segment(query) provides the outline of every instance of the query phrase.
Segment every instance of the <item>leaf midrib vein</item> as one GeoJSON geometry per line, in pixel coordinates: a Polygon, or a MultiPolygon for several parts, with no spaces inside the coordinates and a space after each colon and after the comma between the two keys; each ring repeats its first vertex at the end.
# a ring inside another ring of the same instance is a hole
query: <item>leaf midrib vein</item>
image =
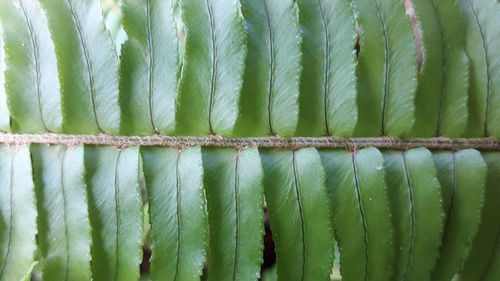
{"type": "Polygon", "coordinates": [[[115,162],[114,181],[114,189],[115,211],[116,222],[115,233],[115,259],[114,276],[113,280],[116,281],[118,280],[119,267],[120,263],[120,244],[119,237],[121,225],[120,205],[119,178],[119,166],[120,158],[123,150],[120,150],[117,155],[115,162]]]}
{"type": "Polygon", "coordinates": [[[329,94],[330,82],[330,67],[331,69],[330,60],[330,32],[327,20],[326,19],[325,12],[321,0],[317,0],[318,5],[321,15],[321,19],[324,27],[325,45],[325,54],[324,63],[325,63],[323,76],[324,74],[323,92],[324,98],[323,96],[324,108],[324,119],[326,132],[327,136],[331,134],[329,126],[328,109],[329,94]]]}
{"type": "Polygon", "coordinates": [[[182,200],[181,193],[181,180],[179,168],[180,163],[180,159],[182,152],[179,151],[177,156],[175,169],[176,168],[176,206],[176,218],[177,222],[176,227],[176,256],[174,280],[175,281],[177,280],[180,266],[181,244],[182,235],[181,234],[181,217],[182,208],[181,204],[182,200]]]}
{"type": "Polygon", "coordinates": [[[267,107],[268,115],[269,130],[271,135],[276,135],[273,126],[273,99],[275,72],[274,44],[272,25],[270,16],[269,11],[266,0],[262,0],[266,17],[266,21],[269,34],[268,38],[269,46],[269,57],[270,65],[268,81],[268,103],[267,107]]]}
{"type": "Polygon", "coordinates": [[[413,188],[407,161],[406,152],[401,152],[403,160],[405,176],[409,198],[411,219],[411,232],[410,237],[409,254],[405,271],[403,277],[407,281],[410,270],[411,265],[413,258],[414,245],[415,239],[416,225],[416,221],[414,205],[415,205],[414,199],[413,188]]]}
{"type": "Polygon", "coordinates": [[[359,186],[360,185],[360,181],[358,175],[358,170],[355,157],[355,152],[351,153],[352,163],[354,178],[354,185],[356,193],[357,201],[361,217],[361,220],[364,233],[364,249],[365,261],[364,276],[363,280],[365,281],[367,280],[368,272],[368,240],[366,220],[364,211],[361,198],[361,194],[359,186]]]}
{"type": "Polygon", "coordinates": [[[104,132],[101,127],[98,119],[96,105],[96,92],[94,79],[93,74],[93,66],[91,61],[89,52],[88,47],[85,42],[82,30],[80,21],[76,15],[73,5],[71,4],[71,0],[67,0],[71,15],[76,27],[77,34],[80,40],[79,41],[81,47],[82,47],[84,58],[87,68],[87,76],[88,76],[91,95],[91,100],[93,113],[97,128],[102,132],[104,132]]]}
{"type": "Polygon", "coordinates": [[[301,275],[299,280],[304,280],[304,273],[306,265],[306,252],[307,246],[306,248],[305,227],[305,218],[303,209],[300,189],[298,171],[297,173],[296,151],[292,151],[292,163],[294,179],[294,187],[297,198],[297,205],[299,210],[299,214],[301,226],[302,248],[302,260],[301,275]]]}
{"type": "Polygon", "coordinates": [[[7,265],[10,261],[11,252],[12,248],[12,242],[14,218],[13,206],[14,202],[13,197],[13,184],[14,176],[13,178],[14,170],[14,162],[15,154],[11,152],[10,167],[9,192],[9,233],[8,238],[7,249],[1,271],[0,272],[0,280],[5,280],[3,279],[5,272],[6,267],[7,269],[7,265]]]}
{"type": "Polygon", "coordinates": [[[60,180],[61,192],[63,200],[63,218],[64,222],[65,250],[66,254],[65,259],[65,267],[64,278],[63,280],[67,281],[69,275],[70,253],[70,247],[67,214],[68,210],[67,206],[68,204],[64,181],[64,165],[66,157],[67,151],[67,147],[63,146],[63,153],[60,166],[60,180]]]}
{"type": "Polygon", "coordinates": [[[51,131],[47,127],[44,117],[42,106],[41,89],[41,80],[40,61],[38,52],[39,50],[38,45],[33,27],[31,22],[28,16],[22,0],[19,0],[19,4],[28,29],[31,44],[32,44],[34,60],[35,64],[36,80],[37,106],[39,112],[40,118],[42,125],[46,131],[51,131]]]}
{"type": "Polygon", "coordinates": [[[235,219],[235,229],[236,227],[235,236],[235,240],[234,261],[233,272],[232,276],[233,276],[232,280],[237,280],[239,259],[240,231],[240,220],[239,215],[240,217],[239,190],[240,185],[239,176],[239,164],[240,156],[239,158],[239,151],[236,156],[235,163],[234,186],[234,201],[236,214],[235,219]]]}
{"type": "Polygon", "coordinates": [[[147,39],[148,53],[149,51],[148,62],[149,79],[148,86],[148,101],[150,120],[153,131],[157,133],[158,129],[155,125],[154,118],[154,92],[155,74],[154,72],[155,64],[154,39],[152,35],[151,26],[151,13],[150,0],[145,0],[146,14],[146,21],[147,39]]]}
{"type": "Polygon", "coordinates": [[[210,26],[210,30],[211,36],[210,36],[212,48],[211,50],[212,54],[211,59],[211,76],[210,87],[209,102],[208,119],[210,134],[215,135],[215,134],[212,122],[212,115],[213,111],[216,87],[217,73],[217,59],[218,55],[217,48],[217,39],[215,30],[215,26],[213,13],[211,5],[209,0],[205,0],[208,13],[210,26]]]}

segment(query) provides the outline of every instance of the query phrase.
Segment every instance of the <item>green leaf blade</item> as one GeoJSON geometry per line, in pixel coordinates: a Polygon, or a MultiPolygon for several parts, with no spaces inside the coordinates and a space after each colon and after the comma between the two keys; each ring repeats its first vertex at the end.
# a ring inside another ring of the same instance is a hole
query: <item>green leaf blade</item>
{"type": "Polygon", "coordinates": [[[422,137],[440,136],[451,137],[461,137],[466,128],[468,119],[467,104],[468,100],[469,72],[468,59],[464,49],[464,25],[462,16],[455,0],[413,0],[413,5],[422,35],[424,58],[423,64],[418,77],[419,84],[415,101],[416,107],[416,120],[412,135],[422,137]]]}
{"type": "Polygon", "coordinates": [[[37,192],[39,235],[39,246],[43,257],[42,270],[43,280],[69,280],[82,281],[91,279],[90,253],[91,243],[91,237],[86,188],[84,180],[84,157],[83,146],[69,148],[62,146],[31,145],[31,151],[33,162],[34,176],[37,192]]]}
{"type": "Polygon", "coordinates": [[[329,209],[330,204],[324,184],[325,176],[318,153],[313,147],[295,151],[262,151],[261,155],[264,172],[264,185],[267,205],[269,209],[272,232],[276,247],[277,259],[277,269],[280,280],[329,280],[329,276],[333,262],[333,234],[329,209]]]}
{"type": "Polygon", "coordinates": [[[356,78],[355,74],[356,62],[355,51],[356,37],[354,13],[349,3],[344,1],[300,0],[299,5],[303,39],[302,47],[303,59],[303,67],[300,88],[300,111],[297,135],[310,136],[323,136],[327,135],[346,136],[351,136],[357,123],[356,86],[356,78]]]}
{"type": "Polygon", "coordinates": [[[60,88],[57,71],[57,65],[54,46],[49,31],[46,19],[38,2],[34,0],[21,0],[16,2],[10,1],[2,1],[0,9],[0,20],[3,30],[6,66],[5,73],[5,86],[12,123],[12,131],[22,133],[62,132],[62,117],[60,95],[60,88]]]}
{"type": "Polygon", "coordinates": [[[470,60],[469,116],[468,125],[466,136],[474,137],[487,136],[500,137],[500,111],[497,109],[500,108],[500,60],[494,51],[500,49],[500,40],[498,40],[498,31],[500,28],[500,22],[498,19],[500,9],[495,1],[483,0],[459,0],[461,9],[463,13],[466,28],[465,33],[465,47],[470,60]]]}
{"type": "Polygon", "coordinates": [[[151,135],[158,132],[167,135],[174,133],[175,123],[175,105],[179,73],[179,40],[177,34],[177,29],[174,17],[174,1],[135,1],[129,0],[123,2],[122,8],[123,14],[123,24],[129,38],[122,48],[120,82],[122,114],[122,132],[131,135],[151,135]]]}
{"type": "Polygon", "coordinates": [[[443,152],[435,154],[436,164],[441,175],[439,176],[443,191],[443,196],[445,204],[445,211],[447,215],[445,229],[439,258],[432,274],[432,280],[452,280],[455,275],[459,273],[471,249],[474,238],[477,232],[484,200],[484,193],[486,173],[486,166],[479,152],[471,149],[454,152],[443,152]]]}
{"type": "Polygon", "coordinates": [[[40,0],[47,16],[52,37],[54,41],[59,70],[59,78],[61,82],[63,121],[63,129],[65,133],[80,134],[96,134],[100,133],[119,134],[120,118],[118,83],[118,67],[119,63],[117,53],[109,33],[105,28],[100,5],[100,1],[94,0],[40,0]]]}
{"type": "Polygon", "coordinates": [[[491,245],[498,244],[498,238],[500,234],[500,214],[498,211],[498,203],[500,199],[500,190],[497,185],[500,181],[500,153],[496,152],[483,152],[482,157],[486,164],[487,170],[486,183],[484,193],[484,204],[481,213],[481,217],[477,233],[474,239],[471,249],[464,266],[461,271],[460,276],[460,280],[466,281],[473,280],[487,280],[482,278],[486,275],[495,253],[495,247],[491,245]]]}
{"type": "Polygon", "coordinates": [[[4,48],[5,46],[3,38],[3,30],[0,24],[0,131],[10,131],[10,115],[7,104],[7,100],[5,80],[5,71],[6,67],[5,62],[5,53],[4,48]]]}
{"type": "Polygon", "coordinates": [[[295,135],[299,116],[299,87],[301,68],[301,38],[297,3],[293,0],[267,0],[263,1],[243,0],[241,4],[247,30],[248,44],[248,55],[246,59],[246,66],[240,104],[240,114],[236,124],[235,135],[240,136],[258,136],[277,135],[287,137],[295,135]]]}
{"type": "Polygon", "coordinates": [[[327,188],[332,201],[333,223],[335,234],[340,250],[340,269],[343,280],[388,280],[392,277],[391,270],[393,259],[393,228],[391,220],[389,201],[387,193],[387,186],[385,182],[382,155],[377,149],[367,148],[354,153],[337,150],[324,150],[320,152],[327,176],[327,188]]]}
{"type": "Polygon", "coordinates": [[[152,254],[151,261],[151,276],[153,280],[199,280],[205,259],[205,247],[207,232],[205,197],[203,189],[203,175],[201,149],[197,147],[190,148],[181,152],[177,149],[157,148],[143,148],[141,151],[143,159],[144,173],[148,190],[151,231],[152,254]]]}
{"type": "Polygon", "coordinates": [[[362,136],[375,136],[386,135],[399,137],[408,135],[414,124],[414,102],[417,84],[416,83],[417,72],[416,67],[416,44],[412,30],[402,2],[390,0],[373,0],[369,1],[355,0],[353,4],[358,17],[358,22],[361,31],[360,52],[358,56],[358,89],[359,119],[355,135],[362,136]]]}
{"type": "Polygon", "coordinates": [[[263,218],[263,207],[264,203],[262,179],[263,175],[260,158],[257,148],[251,148],[240,151],[229,149],[205,149],[203,153],[208,210],[210,222],[210,265],[208,271],[209,280],[258,280],[260,273],[260,266],[262,262],[262,238],[264,233],[263,218]]]}
{"type": "Polygon", "coordinates": [[[142,236],[142,201],[138,183],[139,173],[139,154],[137,146],[122,150],[110,147],[95,147],[85,146],[85,167],[88,174],[86,179],[89,192],[89,210],[93,244],[91,249],[92,259],[92,270],[93,280],[137,280],[139,276],[139,265],[142,259],[142,250],[141,246],[142,236]]]}
{"type": "Polygon", "coordinates": [[[239,5],[236,0],[218,0],[214,1],[186,0],[181,1],[182,16],[185,24],[186,34],[185,54],[179,90],[176,131],[177,135],[194,135],[198,136],[211,135],[232,136],[237,116],[244,69],[244,61],[246,54],[246,48],[243,22],[239,5]]]}
{"type": "Polygon", "coordinates": [[[421,148],[403,152],[389,151],[383,152],[386,165],[386,176],[389,189],[389,196],[396,233],[395,238],[395,254],[396,265],[393,280],[430,280],[432,270],[438,258],[444,226],[444,217],[441,193],[441,187],[437,177],[437,172],[432,155],[427,149],[421,148]]]}
{"type": "Polygon", "coordinates": [[[36,242],[37,226],[36,221],[37,213],[35,203],[34,185],[32,179],[32,171],[29,152],[29,148],[26,146],[10,147],[1,145],[0,150],[0,244],[0,281],[20,280],[30,276],[35,263],[34,256],[36,248],[36,242]]]}

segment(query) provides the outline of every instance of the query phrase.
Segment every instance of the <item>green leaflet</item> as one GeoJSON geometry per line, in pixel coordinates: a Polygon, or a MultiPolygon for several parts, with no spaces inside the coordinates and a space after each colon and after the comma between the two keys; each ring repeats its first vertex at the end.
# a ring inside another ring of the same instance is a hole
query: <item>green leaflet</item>
{"type": "Polygon", "coordinates": [[[294,151],[275,151],[265,150],[260,153],[264,170],[264,184],[266,200],[269,211],[272,232],[276,247],[277,263],[277,269],[279,280],[293,281],[298,280],[308,280],[313,281],[330,280],[329,276],[333,262],[333,234],[329,210],[330,206],[325,187],[325,174],[317,151],[313,147],[294,151]]]}
{"type": "Polygon", "coordinates": [[[35,0],[19,0],[17,1],[1,1],[0,6],[0,22],[3,28],[6,67],[5,72],[5,86],[12,124],[12,131],[23,133],[39,133],[47,131],[61,132],[62,118],[58,76],[56,59],[54,47],[48,28],[46,19],[41,9],[39,2],[35,0]]]}
{"type": "Polygon", "coordinates": [[[241,151],[220,148],[222,149],[209,149],[203,150],[203,157],[210,230],[210,246],[209,257],[210,265],[208,271],[209,280],[219,281],[228,280],[258,280],[260,273],[260,267],[262,260],[264,226],[263,225],[263,207],[264,203],[262,182],[263,174],[260,158],[257,148],[249,148],[241,151]]]}
{"type": "Polygon", "coordinates": [[[20,146],[12,147],[1,145],[0,148],[0,281],[17,281],[30,276],[34,263],[34,254],[36,247],[36,218],[37,214],[35,204],[34,187],[32,179],[32,171],[28,146],[20,146]]]}
{"type": "Polygon", "coordinates": [[[176,24],[174,18],[174,10],[175,0],[124,0],[122,5],[123,15],[123,25],[130,39],[122,46],[120,83],[122,119],[121,132],[130,135],[151,135],[154,133],[173,134],[175,126],[175,106],[179,73],[180,69],[179,61],[178,40],[176,24]]]}
{"type": "Polygon", "coordinates": [[[498,239],[496,243],[495,253],[492,257],[490,263],[489,261],[489,266],[487,271],[486,271],[484,276],[482,280],[487,281],[496,281],[500,279],[500,245],[498,239]]]}
{"type": "Polygon", "coordinates": [[[498,56],[498,50],[500,50],[500,41],[498,37],[498,30],[500,30],[500,19],[499,21],[500,9],[498,4],[493,0],[460,0],[461,7],[464,15],[466,27],[465,47],[470,60],[469,117],[468,128],[465,135],[473,137],[488,136],[500,137],[500,59],[498,56]]]}
{"type": "Polygon", "coordinates": [[[384,166],[382,154],[376,148],[367,148],[354,153],[338,150],[322,150],[320,154],[327,176],[326,182],[329,195],[332,201],[333,224],[340,251],[340,268],[343,280],[348,281],[356,280],[385,281],[391,278],[393,258],[393,229],[386,183],[384,177],[384,166]]]}
{"type": "Polygon", "coordinates": [[[295,0],[240,0],[244,17],[248,40],[248,54],[246,60],[246,66],[240,106],[240,114],[236,125],[235,136],[256,136],[277,135],[287,137],[293,136],[296,132],[298,122],[299,106],[299,84],[301,69],[301,36],[299,22],[298,7],[295,0]]]}
{"type": "Polygon", "coordinates": [[[120,123],[120,112],[118,104],[118,59],[114,45],[108,31],[105,29],[99,0],[40,0],[47,16],[52,37],[54,39],[59,70],[59,78],[61,82],[63,117],[63,128],[65,133],[94,134],[103,132],[118,135],[120,123]]]}
{"type": "Polygon", "coordinates": [[[358,89],[359,119],[355,134],[359,136],[378,136],[382,135],[395,136],[405,136],[409,134],[414,122],[414,101],[417,84],[416,51],[416,44],[410,23],[405,11],[402,1],[392,0],[352,0],[357,16],[360,29],[360,52],[358,58],[358,89]]]}
{"type": "Polygon", "coordinates": [[[235,0],[181,0],[182,17],[186,31],[185,55],[179,88],[178,106],[176,124],[176,135],[211,135],[232,136],[238,112],[238,107],[244,68],[244,61],[246,54],[246,42],[239,2],[235,0]]]}
{"type": "Polygon", "coordinates": [[[203,175],[201,149],[197,147],[190,148],[181,152],[176,148],[142,148],[144,173],[148,190],[149,204],[149,215],[152,229],[150,234],[152,246],[151,269],[151,280],[167,280],[178,281],[199,280],[205,260],[206,220],[205,197],[203,187],[203,175]]]}
{"type": "Polygon", "coordinates": [[[351,5],[348,1],[338,0],[299,0],[299,4],[303,41],[302,45],[303,61],[303,68],[301,80],[300,111],[297,135],[314,136],[334,135],[339,136],[351,136],[356,125],[358,115],[356,100],[357,95],[355,70],[356,64],[355,46],[356,42],[355,20],[351,5]]]}
{"type": "Polygon", "coordinates": [[[100,281],[121,280],[119,281],[135,280],[139,279],[139,265],[142,259],[142,201],[138,183],[139,173],[139,149],[135,147],[122,150],[111,147],[97,147],[85,146],[85,158],[86,180],[89,191],[89,210],[93,244],[91,249],[92,259],[92,272],[93,280],[100,281]]]}
{"type": "Polygon", "coordinates": [[[387,151],[383,153],[386,166],[386,176],[388,187],[388,191],[395,231],[394,239],[395,261],[393,280],[403,280],[408,281],[412,280],[421,281],[430,280],[432,270],[438,258],[444,224],[444,217],[440,184],[437,177],[437,173],[431,153],[425,147],[404,152],[394,151],[387,151]]]}
{"type": "Polygon", "coordinates": [[[498,245],[500,230],[500,212],[498,212],[498,203],[500,199],[500,190],[499,186],[500,178],[500,152],[483,152],[482,155],[487,167],[487,172],[486,183],[484,193],[484,205],[481,211],[481,218],[478,230],[473,243],[472,248],[465,264],[462,270],[460,280],[465,281],[478,281],[487,279],[482,279],[486,275],[489,265],[492,264],[492,259],[494,255],[495,249],[494,245],[498,245]]]}
{"type": "Polygon", "coordinates": [[[43,280],[82,281],[91,280],[90,253],[91,241],[90,226],[88,214],[86,186],[84,180],[85,173],[84,166],[84,151],[83,146],[72,147],[39,145],[32,145],[31,150],[38,207],[39,245],[43,258],[42,268],[43,280]]]}
{"type": "Polygon", "coordinates": [[[455,0],[412,0],[413,5],[422,35],[424,61],[418,78],[419,82],[415,100],[416,110],[416,120],[412,135],[422,137],[440,136],[453,137],[460,137],[466,128],[468,119],[467,103],[468,99],[468,58],[464,50],[464,27],[463,18],[455,0]]]}
{"type": "Polygon", "coordinates": [[[0,131],[10,131],[10,120],[9,111],[7,105],[7,100],[5,88],[5,77],[4,72],[6,67],[5,62],[4,46],[3,37],[3,32],[1,24],[0,26],[0,131]]]}
{"type": "Polygon", "coordinates": [[[461,269],[471,249],[473,240],[477,232],[480,219],[481,211],[483,205],[486,171],[486,167],[483,159],[478,151],[471,149],[455,152],[435,152],[434,157],[439,173],[439,178],[443,191],[444,209],[447,215],[445,229],[439,258],[432,274],[432,280],[439,281],[444,281],[451,280],[461,269]]]}

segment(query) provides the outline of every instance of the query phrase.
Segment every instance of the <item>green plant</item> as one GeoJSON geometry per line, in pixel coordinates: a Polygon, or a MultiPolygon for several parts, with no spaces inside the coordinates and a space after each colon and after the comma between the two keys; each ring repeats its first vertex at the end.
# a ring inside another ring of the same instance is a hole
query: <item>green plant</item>
{"type": "Polygon", "coordinates": [[[264,278],[284,280],[331,280],[334,266],[346,281],[427,280],[500,281],[500,69],[500,4],[492,0],[302,0],[128,0],[116,1],[80,0],[0,0],[0,257],[0,281],[41,280],[200,280],[259,280],[261,272],[265,216],[269,216],[277,258],[276,267],[263,273],[264,278]],[[139,266],[150,248],[149,271],[139,266]]]}

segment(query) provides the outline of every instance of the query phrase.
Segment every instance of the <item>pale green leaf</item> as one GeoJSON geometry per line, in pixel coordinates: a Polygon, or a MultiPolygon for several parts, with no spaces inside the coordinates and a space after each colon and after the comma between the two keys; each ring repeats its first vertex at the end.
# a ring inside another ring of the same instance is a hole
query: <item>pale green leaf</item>
{"type": "Polygon", "coordinates": [[[263,174],[260,157],[257,148],[249,148],[241,151],[220,148],[222,149],[203,149],[203,158],[205,173],[205,180],[210,228],[210,239],[208,280],[220,281],[227,280],[258,280],[260,273],[260,267],[262,260],[264,226],[263,211],[264,200],[263,195],[263,174]]]}
{"type": "Polygon", "coordinates": [[[39,145],[31,145],[31,151],[33,162],[33,170],[36,187],[38,210],[39,247],[43,256],[42,271],[43,280],[82,281],[91,279],[90,255],[91,239],[90,224],[88,216],[88,210],[86,186],[84,180],[85,175],[84,164],[84,151],[83,146],[72,147],[39,145]]]}
{"type": "Polygon", "coordinates": [[[139,265],[142,259],[142,201],[138,183],[139,175],[139,150],[136,146],[123,150],[110,147],[101,147],[85,146],[85,158],[86,180],[89,192],[89,211],[92,230],[92,272],[93,280],[100,281],[118,280],[122,281],[135,280],[139,279],[139,265]]]}
{"type": "Polygon", "coordinates": [[[414,102],[417,84],[416,49],[416,44],[410,23],[403,5],[403,1],[395,0],[353,0],[360,30],[360,52],[358,56],[358,89],[359,119],[355,134],[359,136],[378,136],[382,135],[397,136],[404,136],[408,135],[413,126],[415,109],[414,102]]]}
{"type": "Polygon", "coordinates": [[[449,281],[460,271],[471,249],[474,238],[477,232],[480,220],[481,210],[483,206],[486,171],[486,165],[479,152],[471,149],[454,152],[435,152],[434,157],[439,173],[439,179],[443,190],[444,210],[446,214],[445,230],[443,236],[441,249],[439,258],[432,273],[432,280],[437,281],[449,281]]]}
{"type": "Polygon", "coordinates": [[[497,51],[500,50],[500,40],[499,36],[500,24],[500,6],[493,0],[460,0],[460,5],[462,9],[465,21],[465,47],[470,60],[469,117],[468,128],[465,135],[472,137],[489,136],[500,137],[500,58],[497,51]]]}
{"type": "Polygon", "coordinates": [[[288,137],[293,136],[296,132],[298,122],[299,106],[299,85],[301,69],[301,38],[297,3],[293,0],[240,0],[244,17],[248,40],[248,54],[246,60],[246,66],[240,106],[240,114],[236,126],[235,136],[257,136],[276,135],[288,137]]]}
{"type": "Polygon", "coordinates": [[[387,281],[392,277],[393,251],[393,228],[387,191],[387,187],[384,176],[384,166],[382,154],[376,148],[367,148],[353,153],[339,150],[322,150],[320,154],[327,176],[327,189],[332,202],[333,225],[340,252],[340,269],[343,280],[347,281],[358,280],[387,281]]]}
{"type": "Polygon", "coordinates": [[[122,5],[123,17],[123,24],[129,38],[122,48],[121,61],[120,88],[122,117],[121,132],[130,135],[150,135],[154,133],[173,134],[175,126],[175,106],[179,73],[179,42],[174,15],[175,0],[124,0],[122,5]]]}
{"type": "Polygon", "coordinates": [[[109,33],[105,28],[102,15],[102,11],[99,0],[39,0],[46,12],[50,30],[55,44],[62,95],[63,128],[66,133],[95,134],[103,132],[113,134],[118,134],[120,125],[120,118],[118,86],[118,57],[113,43],[109,33]]]}
{"type": "Polygon", "coordinates": [[[442,203],[441,187],[437,177],[437,173],[432,155],[426,148],[419,148],[404,152],[392,151],[387,151],[383,153],[386,165],[386,175],[395,231],[394,241],[395,257],[394,275],[393,280],[418,281],[431,280],[431,272],[439,255],[439,251],[444,225],[444,215],[442,203]]]}
{"type": "Polygon", "coordinates": [[[186,31],[185,55],[179,88],[178,106],[176,122],[176,134],[185,135],[211,135],[232,136],[237,116],[244,69],[244,61],[246,54],[246,43],[241,12],[238,0],[182,0],[180,3],[186,31]]]}
{"type": "Polygon", "coordinates": [[[470,281],[487,280],[482,278],[486,275],[488,268],[492,263],[495,252],[495,245],[498,245],[500,230],[500,213],[498,210],[498,203],[500,200],[500,190],[499,186],[500,178],[500,152],[483,152],[482,155],[487,167],[487,171],[486,184],[484,194],[484,205],[481,211],[481,218],[477,234],[473,242],[471,251],[461,272],[461,276],[460,280],[465,281],[470,281]]]}
{"type": "Polygon", "coordinates": [[[358,117],[356,99],[357,95],[356,88],[356,78],[355,74],[356,64],[355,46],[357,36],[355,28],[355,20],[352,8],[348,1],[340,0],[299,0],[299,4],[303,41],[302,45],[303,61],[303,68],[300,89],[300,113],[297,134],[307,136],[322,136],[326,135],[345,136],[351,136],[356,125],[358,117]]]}
{"type": "Polygon", "coordinates": [[[3,38],[3,31],[0,23],[0,131],[10,131],[10,115],[7,104],[7,99],[5,87],[5,71],[6,67],[5,62],[5,54],[3,38]]]}
{"type": "Polygon", "coordinates": [[[151,226],[151,245],[152,249],[151,266],[151,276],[152,280],[190,281],[200,280],[205,259],[205,242],[207,234],[207,227],[201,151],[200,147],[193,147],[183,151],[172,148],[142,148],[142,152],[145,179],[148,191],[149,205],[149,214],[151,226]]]}
{"type": "Polygon", "coordinates": [[[317,151],[313,147],[294,151],[275,151],[265,150],[261,152],[262,162],[264,170],[264,184],[266,200],[269,211],[272,234],[276,249],[278,279],[287,281],[302,280],[320,281],[329,280],[333,259],[334,244],[330,213],[330,202],[325,187],[325,173],[321,165],[321,161],[317,151]]]}
{"type": "Polygon", "coordinates": [[[17,281],[29,276],[33,268],[36,245],[35,237],[37,232],[36,221],[37,213],[36,211],[34,189],[29,151],[28,146],[6,146],[2,145],[0,148],[0,281],[17,281]]]}
{"type": "Polygon", "coordinates": [[[62,116],[56,58],[54,46],[48,28],[47,21],[37,0],[19,0],[15,1],[0,1],[0,19],[3,29],[6,68],[5,73],[5,87],[11,118],[12,131],[24,133],[39,133],[47,131],[58,132],[62,131],[62,116]]]}
{"type": "Polygon", "coordinates": [[[468,118],[467,104],[468,100],[468,81],[469,71],[468,58],[464,49],[464,27],[463,18],[456,0],[412,0],[413,5],[422,35],[423,49],[423,64],[418,77],[419,83],[415,100],[416,108],[416,120],[412,135],[422,137],[440,136],[453,137],[460,137],[466,129],[468,118]]]}

